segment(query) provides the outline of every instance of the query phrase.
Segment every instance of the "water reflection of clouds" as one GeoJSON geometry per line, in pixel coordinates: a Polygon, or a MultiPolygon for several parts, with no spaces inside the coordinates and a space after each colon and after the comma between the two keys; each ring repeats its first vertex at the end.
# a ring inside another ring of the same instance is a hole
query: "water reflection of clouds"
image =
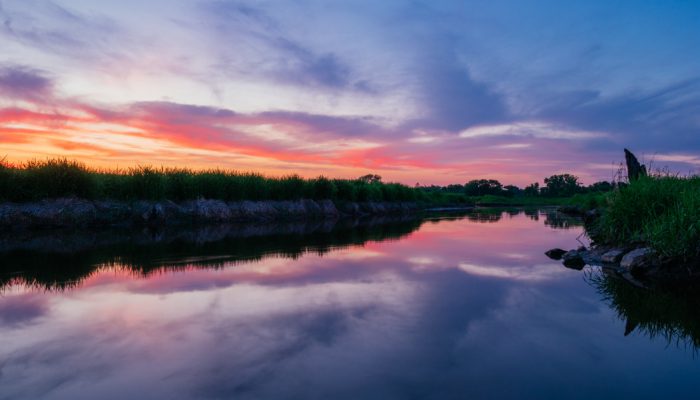
{"type": "Polygon", "coordinates": [[[507,279],[527,281],[539,281],[553,279],[567,275],[569,273],[554,265],[550,264],[541,264],[521,266],[515,266],[480,265],[465,263],[459,263],[457,268],[471,275],[507,279]]]}
{"type": "Polygon", "coordinates": [[[0,325],[4,326],[15,327],[30,323],[48,313],[49,309],[49,298],[36,293],[29,292],[20,294],[6,293],[0,297],[0,325]]]}
{"type": "Polygon", "coordinates": [[[409,286],[387,281],[376,283],[344,283],[317,285],[309,287],[270,288],[246,285],[202,293],[175,293],[165,296],[141,296],[124,300],[105,294],[92,296],[79,314],[65,308],[58,310],[54,318],[65,322],[58,327],[38,326],[26,333],[34,340],[25,347],[3,356],[5,360],[3,393],[35,397],[50,393],[52,397],[90,398],[89,393],[80,387],[88,383],[95,390],[116,389],[114,398],[132,395],[141,397],[138,392],[154,382],[166,382],[155,389],[162,396],[172,398],[213,397],[259,392],[259,386],[271,380],[278,396],[283,396],[286,377],[299,375],[298,365],[313,363],[329,349],[346,346],[339,342],[350,332],[372,333],[362,326],[381,327],[397,316],[392,312],[415,297],[409,286]],[[128,385],[120,389],[111,376],[128,385]],[[22,371],[33,371],[25,376],[22,371]]]}
{"type": "MultiPolygon", "coordinates": [[[[623,397],[630,394],[620,387],[620,377],[638,373],[650,359],[664,359],[663,350],[635,344],[620,350],[617,325],[608,330],[614,315],[595,298],[577,274],[547,260],[541,250],[554,242],[573,243],[578,231],[554,231],[520,214],[489,225],[486,231],[473,228],[475,222],[457,221],[428,224],[403,241],[377,242],[325,254],[306,254],[296,259],[270,257],[213,270],[192,267],[179,271],[164,271],[137,277],[127,270],[102,270],[87,279],[83,286],[62,294],[34,292],[27,313],[30,323],[0,324],[0,334],[8,345],[0,348],[0,398],[210,398],[265,399],[291,398],[378,399],[429,398],[522,398],[523,392],[538,397],[568,397],[595,398],[601,393],[623,397]],[[51,308],[42,308],[39,299],[51,299],[51,308]]],[[[22,310],[7,304],[9,318],[22,310]]],[[[637,393],[648,391],[652,384],[641,382],[637,393]]]]}

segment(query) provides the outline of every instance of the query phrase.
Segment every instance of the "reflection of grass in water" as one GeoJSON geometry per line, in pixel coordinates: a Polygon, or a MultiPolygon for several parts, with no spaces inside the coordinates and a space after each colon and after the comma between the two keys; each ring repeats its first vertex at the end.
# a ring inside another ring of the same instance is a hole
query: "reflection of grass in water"
{"type": "Polygon", "coordinates": [[[422,224],[465,219],[475,223],[492,223],[500,221],[506,215],[515,216],[525,212],[530,217],[539,215],[537,211],[517,209],[487,208],[470,211],[447,214],[429,214],[423,219],[384,221],[380,223],[368,222],[357,226],[340,223],[331,231],[313,230],[303,233],[280,233],[243,237],[232,234],[217,240],[201,241],[196,233],[189,234],[187,229],[177,229],[173,232],[162,232],[164,239],[147,240],[148,235],[132,231],[105,233],[104,241],[96,240],[91,233],[69,234],[58,234],[61,238],[60,244],[53,243],[54,251],[48,251],[43,244],[33,248],[42,250],[19,249],[0,253],[0,290],[15,285],[25,285],[46,290],[66,290],[79,286],[83,281],[98,272],[99,268],[126,268],[136,276],[147,276],[155,272],[174,271],[192,268],[206,268],[215,269],[247,262],[253,262],[272,257],[297,259],[307,254],[323,255],[333,250],[363,245],[368,242],[399,240],[419,229],[422,224]],[[88,243],[83,246],[77,245],[84,242],[88,243]]]}
{"type": "Polygon", "coordinates": [[[272,257],[296,259],[306,254],[314,253],[322,256],[332,250],[362,245],[371,241],[398,240],[419,228],[423,220],[411,220],[351,227],[341,227],[327,232],[316,231],[305,234],[274,234],[262,236],[238,237],[229,237],[216,241],[201,243],[178,239],[143,244],[127,240],[104,246],[68,253],[61,253],[23,250],[0,254],[0,289],[19,284],[47,290],[62,290],[74,288],[102,268],[123,267],[137,275],[145,276],[165,270],[176,271],[195,267],[216,269],[245,262],[253,262],[272,257]]]}
{"type": "Polygon", "coordinates": [[[689,347],[696,351],[700,348],[700,296],[697,291],[697,287],[682,287],[650,289],[639,288],[614,275],[599,270],[595,270],[587,276],[587,280],[597,289],[604,299],[617,314],[619,318],[626,321],[625,336],[636,330],[653,339],[660,337],[664,339],[670,344],[689,347]]]}
{"type": "Polygon", "coordinates": [[[545,220],[544,224],[552,228],[557,229],[571,229],[578,228],[583,226],[583,222],[581,218],[569,216],[563,214],[555,210],[550,210],[545,213],[545,220]]]}

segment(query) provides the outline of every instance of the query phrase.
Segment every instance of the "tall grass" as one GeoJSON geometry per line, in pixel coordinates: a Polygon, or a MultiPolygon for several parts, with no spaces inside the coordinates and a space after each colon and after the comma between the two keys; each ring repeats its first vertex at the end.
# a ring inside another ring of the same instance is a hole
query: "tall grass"
{"type": "Polygon", "coordinates": [[[684,178],[670,176],[658,177],[644,177],[610,194],[605,212],[592,229],[592,235],[595,240],[610,243],[627,243],[642,242],[648,244],[661,254],[670,257],[688,259],[700,257],[700,177],[684,178]]]}
{"type": "Polygon", "coordinates": [[[254,173],[247,173],[218,169],[199,171],[181,168],[156,168],[147,166],[118,171],[92,169],[78,162],[65,159],[54,159],[45,161],[32,161],[16,166],[0,161],[0,201],[24,202],[52,198],[73,196],[87,199],[142,200],[159,200],[166,199],[180,201],[201,198],[230,201],[251,200],[269,200],[328,199],[336,201],[428,201],[435,200],[419,189],[395,183],[369,182],[358,180],[329,179],[322,176],[311,179],[306,179],[293,175],[276,178],[254,173]]]}

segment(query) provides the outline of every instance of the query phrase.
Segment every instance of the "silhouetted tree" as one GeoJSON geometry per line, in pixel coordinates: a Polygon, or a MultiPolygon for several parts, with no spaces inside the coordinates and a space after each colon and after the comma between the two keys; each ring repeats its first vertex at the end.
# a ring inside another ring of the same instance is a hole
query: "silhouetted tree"
{"type": "Polygon", "coordinates": [[[464,191],[464,186],[459,184],[450,184],[444,188],[444,191],[451,193],[463,193],[464,191]]]}
{"type": "Polygon", "coordinates": [[[479,180],[473,180],[467,183],[464,188],[464,193],[470,196],[497,195],[502,195],[503,187],[499,181],[491,179],[481,179],[479,180]]]}
{"type": "Polygon", "coordinates": [[[614,186],[609,182],[605,181],[599,181],[601,182],[596,182],[589,186],[588,187],[587,189],[592,192],[607,192],[613,190],[614,186]]]}
{"type": "Polygon", "coordinates": [[[358,180],[367,183],[376,183],[381,182],[382,178],[381,176],[374,174],[368,174],[358,178],[358,180]]]}
{"type": "Polygon", "coordinates": [[[579,178],[570,174],[557,174],[544,179],[545,186],[542,190],[542,193],[547,196],[554,197],[562,197],[571,196],[577,193],[580,193],[582,188],[578,181],[579,178]]]}
{"type": "Polygon", "coordinates": [[[526,196],[530,196],[532,197],[537,196],[540,194],[540,190],[539,183],[535,182],[525,187],[523,191],[526,196]]]}
{"type": "Polygon", "coordinates": [[[521,195],[523,191],[521,189],[516,186],[512,185],[505,185],[503,189],[503,194],[507,197],[515,197],[521,195]]]}

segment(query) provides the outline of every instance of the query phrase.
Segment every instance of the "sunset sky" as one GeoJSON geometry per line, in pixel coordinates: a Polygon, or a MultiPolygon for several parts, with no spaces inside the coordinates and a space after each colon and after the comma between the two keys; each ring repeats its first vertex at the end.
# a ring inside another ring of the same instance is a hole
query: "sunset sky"
{"type": "Polygon", "coordinates": [[[627,146],[655,167],[685,174],[700,172],[700,1],[364,1],[54,0],[0,0],[0,156],[12,162],[66,155],[98,167],[124,167],[147,164],[262,171],[272,175],[296,173],[306,176],[356,177],[370,172],[382,175],[385,180],[426,184],[463,183],[474,178],[493,178],[523,186],[554,173],[573,172],[586,183],[612,178],[627,146]]]}

